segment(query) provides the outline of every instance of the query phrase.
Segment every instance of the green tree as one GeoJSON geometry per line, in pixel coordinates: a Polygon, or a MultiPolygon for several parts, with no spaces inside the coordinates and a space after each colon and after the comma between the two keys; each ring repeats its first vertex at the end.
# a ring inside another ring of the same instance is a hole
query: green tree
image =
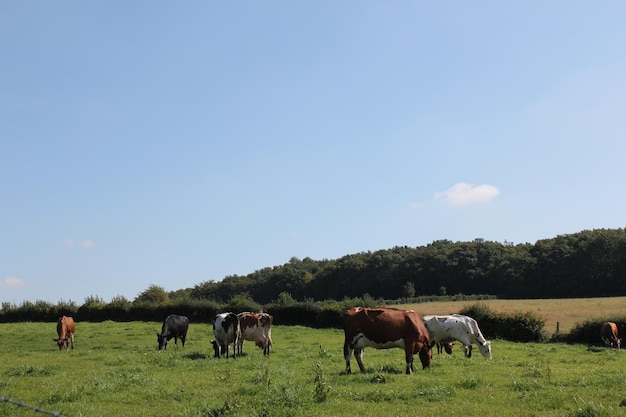
{"type": "Polygon", "coordinates": [[[403,296],[409,298],[414,297],[416,292],[415,289],[413,282],[409,281],[404,284],[403,289],[403,296]]]}
{"type": "Polygon", "coordinates": [[[169,298],[168,294],[163,287],[154,284],[149,286],[146,290],[141,293],[134,299],[133,303],[137,304],[142,303],[156,304],[160,304],[168,302],[169,298]]]}

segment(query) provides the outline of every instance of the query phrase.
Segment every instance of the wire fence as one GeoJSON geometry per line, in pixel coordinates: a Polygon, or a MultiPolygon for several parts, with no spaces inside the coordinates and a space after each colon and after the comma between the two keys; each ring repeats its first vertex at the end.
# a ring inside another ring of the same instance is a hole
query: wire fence
{"type": "Polygon", "coordinates": [[[64,416],[55,412],[51,412],[46,410],[41,409],[41,408],[29,405],[22,402],[17,402],[12,400],[8,398],[0,397],[0,402],[8,403],[16,406],[29,409],[35,412],[44,414],[49,415],[55,417],[64,417],[64,416]]]}

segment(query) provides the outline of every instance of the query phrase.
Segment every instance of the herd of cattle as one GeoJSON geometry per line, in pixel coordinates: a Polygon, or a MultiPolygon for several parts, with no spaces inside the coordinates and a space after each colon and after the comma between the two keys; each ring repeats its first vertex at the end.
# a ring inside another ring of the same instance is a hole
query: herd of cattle
{"type": "MultiPolygon", "coordinates": [[[[237,314],[228,312],[217,314],[213,322],[213,331],[215,339],[211,341],[214,351],[215,357],[229,357],[229,345],[233,343],[233,357],[242,353],[244,340],[253,341],[257,346],[262,348],[265,355],[269,356],[272,344],[271,333],[273,318],[269,313],[257,313],[245,312],[237,314]]],[[[166,349],[167,341],[174,337],[176,346],[179,337],[184,347],[189,324],[189,320],[186,316],[170,315],[163,322],[161,333],[157,335],[158,349],[166,349]]]]}
{"type": "MultiPolygon", "coordinates": [[[[361,371],[365,370],[362,360],[364,347],[372,347],[377,349],[402,348],[405,352],[407,375],[413,372],[413,358],[416,353],[422,364],[423,369],[430,367],[432,356],[432,348],[436,346],[440,354],[444,348],[448,355],[452,353],[453,342],[459,341],[463,346],[465,356],[470,359],[472,352],[472,345],[476,344],[482,356],[491,360],[491,343],[485,339],[476,321],[470,317],[456,314],[448,315],[429,315],[421,316],[414,311],[389,308],[371,308],[355,307],[344,311],[344,357],[346,364],[346,374],[351,372],[350,362],[353,352],[361,371]]],[[[263,350],[264,355],[269,356],[272,344],[271,331],[274,317],[267,313],[255,313],[245,312],[237,314],[227,312],[217,314],[213,322],[213,332],[215,339],[211,341],[215,357],[229,357],[229,345],[233,343],[233,358],[242,353],[244,340],[252,341],[263,350]]],[[[174,338],[176,346],[179,338],[184,348],[190,319],[179,315],[169,315],[163,322],[161,333],[157,333],[158,350],[166,349],[168,341],[174,338]]],[[[57,323],[58,338],[53,339],[61,350],[74,349],[75,324],[72,317],[62,316],[57,323]]],[[[616,324],[608,321],[601,327],[601,337],[606,345],[619,350],[621,345],[616,324]]]]}

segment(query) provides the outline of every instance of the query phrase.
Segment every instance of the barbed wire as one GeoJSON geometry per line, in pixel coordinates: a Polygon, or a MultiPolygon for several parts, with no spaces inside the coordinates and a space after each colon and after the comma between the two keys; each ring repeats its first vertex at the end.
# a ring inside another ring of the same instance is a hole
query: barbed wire
{"type": "Polygon", "coordinates": [[[22,402],[18,402],[14,401],[9,398],[0,397],[0,402],[3,402],[15,405],[19,407],[26,408],[27,408],[35,412],[36,412],[49,415],[55,417],[65,417],[60,414],[41,409],[41,408],[29,405],[22,402]]]}

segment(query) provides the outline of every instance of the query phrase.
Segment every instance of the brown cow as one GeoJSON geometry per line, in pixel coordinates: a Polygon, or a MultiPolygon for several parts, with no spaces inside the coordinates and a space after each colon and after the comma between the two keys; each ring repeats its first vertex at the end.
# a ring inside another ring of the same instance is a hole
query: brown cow
{"type": "Polygon", "coordinates": [[[266,313],[256,313],[244,312],[238,314],[241,330],[241,336],[238,340],[237,346],[238,354],[242,354],[243,344],[245,340],[254,341],[257,347],[263,348],[264,355],[269,356],[271,347],[273,343],[271,337],[271,330],[273,322],[273,316],[266,313]]]}
{"type": "Polygon", "coordinates": [[[59,337],[53,340],[57,342],[59,350],[67,350],[69,344],[71,344],[71,348],[73,351],[74,345],[75,323],[72,317],[63,316],[58,320],[57,327],[57,332],[59,337]]]}
{"type": "Polygon", "coordinates": [[[404,310],[389,308],[367,308],[357,307],[346,310],[344,314],[344,330],[345,334],[344,353],[346,364],[346,373],[351,373],[350,361],[353,350],[361,372],[365,371],[361,356],[365,347],[373,347],[377,349],[384,349],[397,347],[405,349],[406,373],[410,375],[413,371],[413,355],[419,352],[419,357],[424,369],[430,367],[432,355],[429,333],[420,316],[414,310],[404,310]]]}
{"type": "Polygon", "coordinates": [[[601,329],[601,337],[606,345],[620,350],[621,340],[618,336],[618,330],[617,325],[613,322],[605,322],[601,329]]]}

